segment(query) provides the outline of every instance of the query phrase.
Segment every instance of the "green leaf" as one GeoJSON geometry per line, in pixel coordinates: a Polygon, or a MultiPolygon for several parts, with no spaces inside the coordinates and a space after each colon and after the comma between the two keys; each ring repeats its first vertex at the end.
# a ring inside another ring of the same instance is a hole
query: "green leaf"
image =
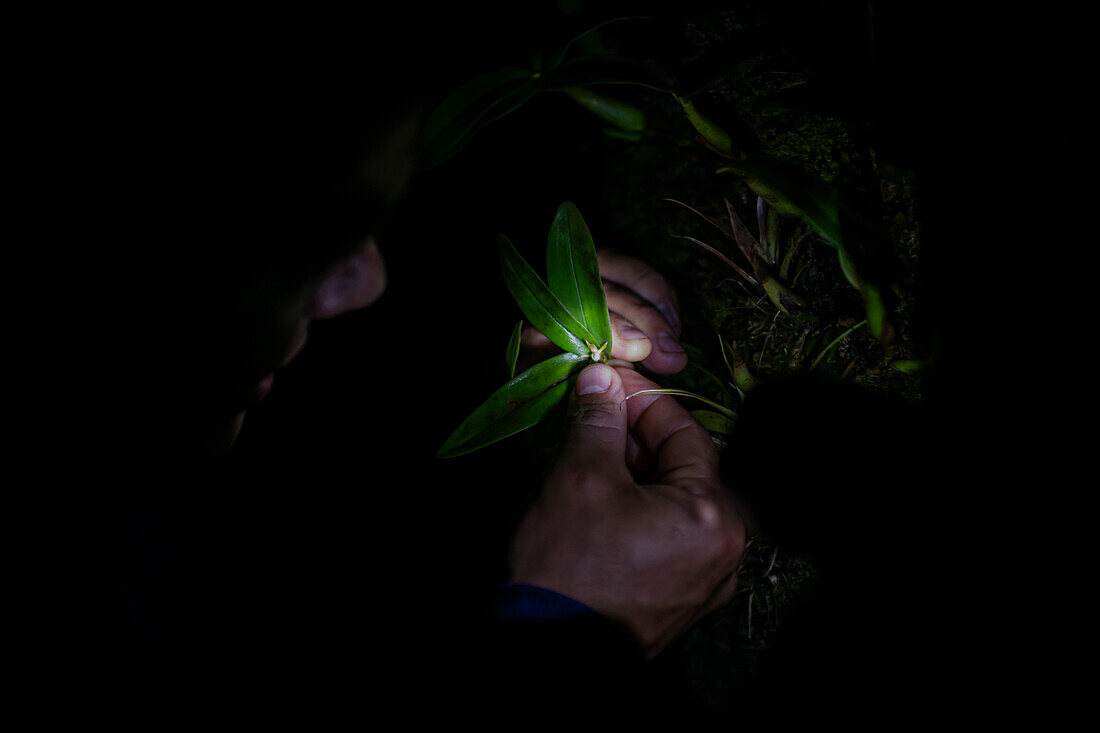
{"type": "Polygon", "coordinates": [[[568,14],[562,21],[564,28],[559,35],[565,39],[547,50],[544,56],[544,62],[547,69],[553,69],[560,64],[568,52],[572,45],[605,25],[624,20],[643,19],[647,16],[627,16],[599,18],[587,9],[568,14]]]}
{"type": "Polygon", "coordinates": [[[818,231],[825,239],[838,248],[845,249],[845,240],[840,228],[841,212],[839,195],[837,191],[823,182],[789,164],[775,160],[759,157],[728,164],[717,172],[733,171],[747,177],[754,191],[782,213],[800,216],[818,231]]]}
{"type": "Polygon", "coordinates": [[[506,362],[509,372],[509,379],[515,378],[515,370],[520,350],[523,321],[519,320],[515,325],[510,337],[506,350],[506,362]]]}
{"type": "Polygon", "coordinates": [[[587,356],[591,353],[585,341],[598,345],[603,343],[572,315],[522,257],[504,234],[498,234],[498,247],[502,272],[506,286],[528,321],[554,343],[564,350],[580,356],[587,356]]]}
{"type": "Polygon", "coordinates": [[[522,106],[538,91],[538,84],[533,77],[534,72],[530,68],[508,67],[488,72],[472,80],[452,93],[430,114],[423,131],[420,167],[425,170],[440,164],[460,151],[479,129],[522,106]]]}
{"type": "Polygon", "coordinates": [[[731,346],[719,333],[719,338],[722,355],[733,381],[737,388],[746,394],[752,391],[757,385],[757,380],[749,370],[735,344],[731,346]]]}
{"type": "Polygon", "coordinates": [[[543,89],[559,91],[572,87],[606,84],[623,84],[639,86],[661,92],[672,93],[673,82],[667,71],[656,61],[646,61],[610,54],[593,54],[575,58],[562,64],[544,77],[543,89]]]}
{"type": "Polygon", "coordinates": [[[549,231],[547,251],[547,281],[550,289],[561,303],[595,338],[587,340],[597,346],[610,345],[612,340],[609,315],[592,236],[580,213],[572,202],[566,201],[558,208],[549,231]]]}
{"type": "Polygon", "coordinates": [[[436,455],[441,458],[457,457],[479,449],[533,426],[566,397],[576,376],[588,360],[570,353],[564,353],[537,364],[505,384],[470,414],[445,442],[436,455]]]}
{"type": "Polygon", "coordinates": [[[710,407],[715,411],[731,420],[736,420],[736,415],[732,410],[709,399],[694,393],[688,391],[676,389],[649,389],[639,391],[627,396],[626,400],[639,395],[649,394],[668,395],[677,396],[694,399],[702,402],[710,407]]]}
{"type": "Polygon", "coordinates": [[[532,75],[531,69],[519,67],[507,67],[488,71],[476,77],[452,92],[432,111],[425,123],[422,135],[428,140],[438,135],[464,113],[478,102],[484,102],[501,93],[505,89],[516,85],[519,81],[532,75]]]}
{"type": "Polygon", "coordinates": [[[689,413],[706,429],[711,432],[727,435],[731,433],[733,428],[733,421],[724,415],[708,410],[694,410],[689,413]]]}
{"type": "Polygon", "coordinates": [[[838,343],[857,329],[869,322],[865,319],[849,328],[837,337],[829,344],[825,347],[812,363],[810,367],[811,372],[821,362],[838,343]]]}
{"type": "Polygon", "coordinates": [[[591,113],[622,130],[630,132],[638,132],[645,129],[645,122],[643,113],[637,107],[600,94],[586,87],[571,87],[563,90],[565,94],[591,113]]]}
{"type": "Polygon", "coordinates": [[[782,213],[800,216],[836,249],[842,271],[849,283],[863,294],[872,333],[879,339],[887,338],[892,331],[880,286],[868,280],[864,267],[869,254],[882,250],[881,236],[870,222],[842,200],[839,191],[790,164],[763,157],[757,157],[731,163],[719,169],[718,173],[731,172],[744,176],[750,187],[773,207],[782,213]]]}
{"type": "Polygon", "coordinates": [[[689,121],[699,134],[716,149],[727,152],[732,151],[733,147],[732,141],[728,133],[696,109],[692,101],[684,97],[676,96],[677,100],[681,105],[689,121]]]}

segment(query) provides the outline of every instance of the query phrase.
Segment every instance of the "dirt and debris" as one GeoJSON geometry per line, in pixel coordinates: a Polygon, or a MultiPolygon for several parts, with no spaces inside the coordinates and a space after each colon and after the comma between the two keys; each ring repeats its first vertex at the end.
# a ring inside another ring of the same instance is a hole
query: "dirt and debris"
{"type": "MultiPolygon", "coordinates": [[[[757,285],[690,238],[706,243],[749,272],[753,271],[734,240],[677,201],[728,225],[726,201],[757,238],[757,196],[740,179],[715,173],[724,161],[700,143],[675,100],[661,95],[637,96],[648,121],[642,140],[628,144],[608,138],[600,156],[606,166],[603,207],[614,230],[614,247],[650,262],[676,286],[681,301],[684,344],[690,355],[690,365],[681,375],[655,377],[663,386],[689,390],[738,410],[739,394],[721,353],[720,337],[736,349],[754,378],[763,381],[809,373],[917,404],[925,397],[921,372],[894,367],[930,356],[912,321],[919,289],[920,244],[919,195],[912,173],[888,160],[839,118],[819,113],[769,109],[760,102],[773,93],[805,85],[814,75],[780,48],[747,58],[735,71],[695,99],[713,120],[750,133],[760,152],[797,165],[831,185],[878,197],[874,202],[888,236],[889,258],[896,267],[889,318],[895,333],[887,344],[870,333],[862,295],[844,277],[835,248],[801,220],[780,216],[774,265],[804,305],[782,312],[757,285]]],[[[805,599],[819,576],[815,563],[760,536],[753,539],[743,562],[736,602],[695,627],[662,656],[669,675],[686,681],[687,696],[712,711],[730,711],[738,698],[731,692],[751,679],[774,634],[805,599]]],[[[752,25],[732,11],[725,11],[684,24],[683,39],[702,49],[752,25]]]]}

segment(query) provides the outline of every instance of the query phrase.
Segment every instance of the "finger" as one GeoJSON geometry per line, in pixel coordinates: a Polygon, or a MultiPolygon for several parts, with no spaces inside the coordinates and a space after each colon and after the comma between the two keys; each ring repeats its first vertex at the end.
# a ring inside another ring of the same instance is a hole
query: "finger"
{"type": "Polygon", "coordinates": [[[637,483],[650,483],[655,464],[654,458],[641,446],[637,439],[628,430],[626,457],[627,465],[637,483]]]}
{"type": "Polygon", "coordinates": [[[707,601],[701,608],[697,618],[701,618],[729,604],[733,599],[735,595],[738,583],[738,578],[736,570],[720,581],[707,601]]]}
{"type": "Polygon", "coordinates": [[[617,485],[630,477],[626,468],[627,416],[622,379],[618,370],[598,363],[585,368],[578,377],[571,408],[568,428],[562,451],[562,462],[566,468],[587,482],[596,477],[604,479],[610,485],[617,485]]]}
{"type": "Polygon", "coordinates": [[[618,313],[609,312],[612,331],[615,335],[611,353],[612,357],[629,362],[640,362],[650,356],[653,346],[645,332],[639,329],[618,313]]]}
{"type": "MultiPolygon", "coordinates": [[[[627,400],[627,417],[629,429],[643,449],[655,457],[656,462],[653,479],[657,483],[669,483],[694,493],[714,493],[722,486],[718,476],[718,455],[707,431],[681,405],[668,395],[638,395],[627,400]]],[[[658,388],[654,383],[636,372],[620,371],[626,395],[632,395],[641,390],[658,388]]]]}
{"type": "Polygon", "coordinates": [[[529,348],[538,349],[553,345],[551,340],[535,328],[525,323],[521,333],[521,345],[525,348],[529,348]]]}
{"type": "Polygon", "coordinates": [[[520,374],[533,365],[561,353],[560,349],[544,335],[536,329],[529,325],[525,325],[521,333],[521,349],[517,364],[516,373],[520,374]]]}
{"type": "Polygon", "coordinates": [[[608,250],[597,250],[597,259],[601,276],[606,280],[612,281],[632,290],[660,310],[678,335],[681,323],[679,316],[678,299],[674,290],[660,273],[641,260],[608,250]]]}
{"type": "MultiPolygon", "coordinates": [[[[625,322],[644,335],[651,343],[651,351],[642,362],[645,367],[657,373],[670,374],[681,370],[687,365],[687,356],[668,320],[657,308],[632,291],[612,282],[606,282],[604,286],[608,307],[621,324],[625,322]]],[[[612,344],[612,355],[628,360],[631,347],[621,343],[628,339],[619,331],[621,337],[612,344]]],[[[640,337],[635,333],[627,332],[635,340],[640,337]]]]}

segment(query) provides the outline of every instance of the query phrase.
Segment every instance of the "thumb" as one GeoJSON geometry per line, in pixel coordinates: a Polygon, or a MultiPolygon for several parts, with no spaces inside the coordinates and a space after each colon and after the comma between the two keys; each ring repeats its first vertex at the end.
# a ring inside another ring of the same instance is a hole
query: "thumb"
{"type": "Polygon", "coordinates": [[[604,472],[622,470],[625,466],[627,435],[627,413],[625,403],[625,394],[621,377],[614,368],[599,363],[585,368],[579,375],[570,407],[570,416],[567,435],[563,447],[563,458],[574,466],[584,466],[586,470],[604,472]]]}

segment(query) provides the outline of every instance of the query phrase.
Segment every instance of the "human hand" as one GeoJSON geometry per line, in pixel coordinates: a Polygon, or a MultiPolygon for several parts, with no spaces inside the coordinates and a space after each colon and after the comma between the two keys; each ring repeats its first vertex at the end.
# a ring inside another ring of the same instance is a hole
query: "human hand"
{"type": "Polygon", "coordinates": [[[542,587],[572,598],[629,628],[650,658],[698,619],[730,601],[736,588],[736,570],[745,549],[747,523],[719,478],[718,455],[707,432],[686,410],[668,395],[642,395],[626,400],[626,395],[657,386],[631,369],[592,364],[579,375],[567,436],[557,462],[548,474],[538,498],[521,523],[511,545],[512,581],[542,587]]]}
{"type": "MultiPolygon", "coordinates": [[[[596,252],[609,312],[613,337],[611,357],[628,362],[639,362],[654,373],[669,374],[679,372],[687,365],[687,356],[679,342],[682,327],[677,295],[662,275],[641,260],[604,249],[596,252]]],[[[544,335],[528,324],[523,330],[521,342],[520,370],[552,356],[560,350],[544,335]]]]}

